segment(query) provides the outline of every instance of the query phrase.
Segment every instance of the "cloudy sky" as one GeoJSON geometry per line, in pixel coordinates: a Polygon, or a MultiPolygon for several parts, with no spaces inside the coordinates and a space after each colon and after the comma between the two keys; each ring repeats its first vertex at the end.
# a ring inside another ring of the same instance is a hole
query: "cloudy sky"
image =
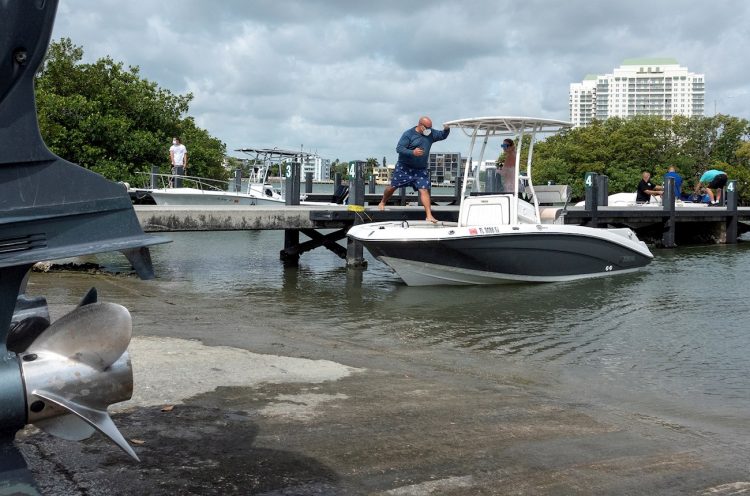
{"type": "MultiPolygon", "coordinates": [[[[524,115],[568,120],[568,84],[581,81],[587,73],[609,73],[627,57],[670,57],[706,77],[706,114],[725,113],[750,118],[749,70],[746,61],[750,30],[750,3],[745,1],[639,0],[622,1],[530,0],[513,2],[486,0],[436,0],[432,2],[332,0],[157,0],[60,0],[53,38],[68,37],[84,48],[86,62],[108,55],[124,64],[140,67],[142,76],[175,93],[195,95],[189,111],[199,125],[227,144],[230,151],[240,147],[275,147],[316,151],[326,158],[348,160],[376,157],[396,161],[395,145],[402,132],[424,114],[431,116],[436,127],[446,120],[487,115],[524,115]]],[[[452,136],[432,150],[466,152],[465,140],[452,136]]]]}

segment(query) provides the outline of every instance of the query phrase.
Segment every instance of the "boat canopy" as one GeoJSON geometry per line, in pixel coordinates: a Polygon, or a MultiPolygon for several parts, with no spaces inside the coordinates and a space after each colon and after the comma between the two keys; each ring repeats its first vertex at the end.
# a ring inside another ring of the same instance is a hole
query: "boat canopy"
{"type": "Polygon", "coordinates": [[[500,136],[517,135],[521,133],[555,133],[572,127],[572,123],[564,121],[518,116],[494,116],[490,117],[484,117],[468,118],[449,121],[445,123],[446,126],[459,128],[463,130],[466,135],[471,137],[500,136]]]}
{"type": "MultiPolygon", "coordinates": [[[[518,116],[490,116],[454,120],[446,122],[445,126],[461,129],[465,135],[471,138],[462,187],[462,199],[460,209],[460,216],[463,212],[469,173],[471,169],[474,155],[474,147],[478,139],[483,140],[479,157],[478,164],[482,163],[489,139],[493,137],[514,137],[516,144],[516,162],[514,183],[511,190],[514,200],[511,204],[511,218],[517,221],[518,217],[518,190],[521,153],[524,136],[528,134],[531,138],[527,158],[527,174],[528,186],[533,195],[535,215],[537,222],[541,222],[537,197],[533,193],[533,184],[531,180],[531,171],[534,142],[537,134],[550,133],[556,133],[572,127],[572,123],[558,120],[518,116]]],[[[476,167],[474,178],[474,184],[481,192],[481,186],[479,182],[479,166],[476,167]]]]}
{"type": "Polygon", "coordinates": [[[278,148],[259,148],[249,147],[247,148],[241,148],[234,150],[236,151],[252,155],[268,157],[272,157],[278,160],[293,158],[303,158],[317,157],[318,155],[314,153],[301,151],[280,149],[278,148]]]}

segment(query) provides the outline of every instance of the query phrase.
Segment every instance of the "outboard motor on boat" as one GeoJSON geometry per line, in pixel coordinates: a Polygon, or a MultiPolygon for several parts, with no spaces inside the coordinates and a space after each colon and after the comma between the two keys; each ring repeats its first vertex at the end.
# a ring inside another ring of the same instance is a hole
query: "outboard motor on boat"
{"type": "Polygon", "coordinates": [[[127,192],[122,186],[56,156],[44,145],[37,123],[34,95],[33,78],[44,57],[49,42],[58,0],[0,2],[0,182],[0,473],[0,489],[15,478],[25,485],[22,459],[12,443],[16,432],[30,422],[65,439],[83,439],[98,429],[136,460],[136,455],[106,413],[110,404],[129,399],[132,393],[132,370],[127,350],[131,334],[131,320],[128,310],[117,304],[97,302],[95,290],[85,295],[78,307],[55,322],[50,323],[46,300],[42,297],[31,298],[25,295],[26,278],[35,262],[118,250],[126,256],[142,278],[154,277],[148,246],[169,240],[145,235],[139,224],[127,192]]]}

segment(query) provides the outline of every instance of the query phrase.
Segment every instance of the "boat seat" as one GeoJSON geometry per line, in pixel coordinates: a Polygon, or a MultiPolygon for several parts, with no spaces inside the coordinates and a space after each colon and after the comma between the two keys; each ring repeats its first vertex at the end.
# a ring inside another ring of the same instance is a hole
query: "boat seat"
{"type": "Polygon", "coordinates": [[[510,224],[510,200],[513,195],[502,194],[497,195],[489,195],[465,198],[462,205],[459,222],[460,227],[495,225],[499,223],[502,225],[510,224]]]}

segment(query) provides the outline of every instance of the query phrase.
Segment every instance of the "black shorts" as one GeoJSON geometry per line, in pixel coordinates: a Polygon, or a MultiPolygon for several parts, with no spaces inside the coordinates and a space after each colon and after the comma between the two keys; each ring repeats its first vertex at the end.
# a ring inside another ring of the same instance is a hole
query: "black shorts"
{"type": "Polygon", "coordinates": [[[726,184],[728,179],[726,174],[722,174],[718,175],[709,183],[707,187],[713,189],[718,189],[723,188],[726,184]]]}

